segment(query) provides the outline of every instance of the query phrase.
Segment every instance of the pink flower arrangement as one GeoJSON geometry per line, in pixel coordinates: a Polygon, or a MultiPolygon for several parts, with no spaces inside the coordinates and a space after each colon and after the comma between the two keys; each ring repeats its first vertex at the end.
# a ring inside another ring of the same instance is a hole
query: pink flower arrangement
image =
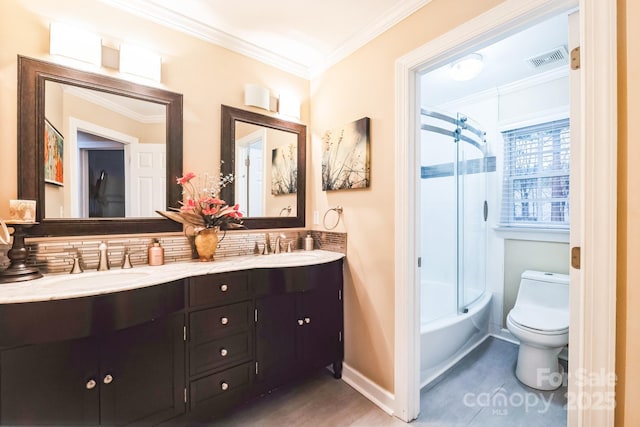
{"type": "Polygon", "coordinates": [[[193,227],[195,231],[205,228],[219,227],[223,229],[238,228],[243,228],[242,221],[243,216],[239,209],[239,204],[231,206],[218,197],[220,190],[233,181],[233,174],[223,176],[221,173],[218,180],[208,174],[198,177],[192,172],[187,172],[181,177],[177,178],[177,183],[183,187],[183,200],[179,209],[174,208],[170,211],[156,211],[161,215],[178,222],[193,227]]]}

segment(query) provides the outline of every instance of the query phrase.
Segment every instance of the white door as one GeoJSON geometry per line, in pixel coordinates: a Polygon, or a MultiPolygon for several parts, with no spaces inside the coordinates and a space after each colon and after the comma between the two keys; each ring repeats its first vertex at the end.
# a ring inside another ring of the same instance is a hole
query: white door
{"type": "Polygon", "coordinates": [[[265,185],[264,174],[266,157],[265,156],[267,140],[266,129],[261,129],[236,140],[235,153],[235,168],[236,170],[234,178],[235,192],[236,199],[232,201],[227,200],[226,202],[240,204],[240,209],[246,216],[255,217],[265,216],[265,185]]]}
{"type": "Polygon", "coordinates": [[[165,144],[128,144],[127,182],[129,191],[126,195],[126,215],[133,217],[149,217],[158,216],[154,211],[166,209],[166,151],[165,144]]]}

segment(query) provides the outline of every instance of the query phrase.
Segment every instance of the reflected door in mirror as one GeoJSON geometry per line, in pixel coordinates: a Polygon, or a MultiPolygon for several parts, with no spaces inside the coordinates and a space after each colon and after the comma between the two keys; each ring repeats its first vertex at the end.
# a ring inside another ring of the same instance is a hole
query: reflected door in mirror
{"type": "Polygon", "coordinates": [[[158,216],[154,211],[166,209],[166,107],[161,104],[50,81],[45,83],[45,121],[61,132],[64,147],[62,158],[64,177],[58,181],[45,180],[45,207],[44,218],[98,218],[151,217],[158,216]]]}

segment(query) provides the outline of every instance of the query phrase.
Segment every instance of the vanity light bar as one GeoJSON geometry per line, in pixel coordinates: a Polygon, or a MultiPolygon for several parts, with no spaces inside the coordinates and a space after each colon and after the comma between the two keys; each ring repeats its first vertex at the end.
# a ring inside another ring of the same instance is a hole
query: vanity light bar
{"type": "Polygon", "coordinates": [[[56,22],[50,23],[50,55],[58,55],[100,66],[101,62],[101,38],[96,34],[90,32],[83,29],[56,22]]]}
{"type": "Polygon", "coordinates": [[[253,106],[267,110],[270,110],[270,93],[268,89],[261,86],[254,84],[250,84],[245,84],[244,99],[244,104],[248,106],[253,106]]]}
{"type": "Polygon", "coordinates": [[[161,56],[151,51],[141,47],[127,44],[120,44],[120,72],[150,79],[159,82],[161,81],[161,56]]]}

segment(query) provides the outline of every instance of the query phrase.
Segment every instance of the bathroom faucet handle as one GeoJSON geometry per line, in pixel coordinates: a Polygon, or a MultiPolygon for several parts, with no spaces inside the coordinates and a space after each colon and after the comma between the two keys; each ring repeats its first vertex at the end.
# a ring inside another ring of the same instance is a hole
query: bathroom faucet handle
{"type": "Polygon", "coordinates": [[[83,272],[83,270],[80,264],[80,261],[78,256],[75,256],[73,259],[73,264],[70,274],[78,274],[83,272]]]}
{"type": "Polygon", "coordinates": [[[270,237],[269,233],[265,233],[265,243],[263,251],[263,255],[267,255],[272,253],[272,251],[270,241],[270,237]]]}
{"type": "Polygon", "coordinates": [[[121,268],[124,269],[128,269],[132,268],[132,264],[131,262],[130,255],[129,251],[126,251],[124,255],[123,262],[121,268]]]}

